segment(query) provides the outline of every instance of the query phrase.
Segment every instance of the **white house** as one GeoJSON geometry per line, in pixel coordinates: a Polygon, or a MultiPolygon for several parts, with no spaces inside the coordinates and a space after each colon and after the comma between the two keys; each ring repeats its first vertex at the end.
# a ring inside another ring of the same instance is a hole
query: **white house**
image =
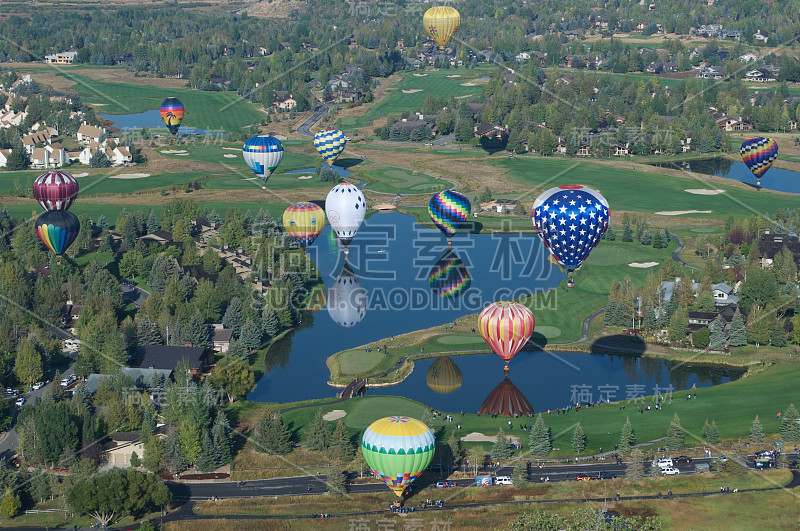
{"type": "Polygon", "coordinates": [[[78,157],[79,162],[83,164],[88,165],[92,157],[97,150],[106,147],[96,142],[92,142],[89,146],[85,147],[80,153],[78,157]]]}
{"type": "Polygon", "coordinates": [[[102,137],[107,134],[107,129],[89,125],[84,121],[77,131],[77,141],[87,144],[94,142],[100,143],[102,137]]]}
{"type": "Polygon", "coordinates": [[[0,149],[0,167],[6,167],[8,158],[10,154],[12,151],[12,149],[0,149]]]}
{"type": "Polygon", "coordinates": [[[33,153],[37,144],[45,146],[51,144],[51,137],[48,131],[40,131],[32,134],[24,135],[22,141],[24,148],[29,155],[33,153]]]}
{"type": "Polygon", "coordinates": [[[751,53],[750,53],[740,56],[739,59],[743,62],[747,63],[758,60],[758,56],[755,55],[751,53]]]}
{"type": "Polygon", "coordinates": [[[69,157],[66,151],[60,143],[56,143],[45,146],[45,150],[48,154],[48,167],[60,167],[69,162],[69,157]]]}
{"type": "Polygon", "coordinates": [[[521,63],[526,61],[530,59],[531,57],[530,53],[526,52],[521,52],[515,56],[516,61],[521,63]]]}
{"type": "Polygon", "coordinates": [[[127,147],[123,146],[118,146],[113,149],[109,148],[106,148],[106,153],[109,159],[115,166],[127,164],[132,161],[132,156],[130,152],[127,147]]]}

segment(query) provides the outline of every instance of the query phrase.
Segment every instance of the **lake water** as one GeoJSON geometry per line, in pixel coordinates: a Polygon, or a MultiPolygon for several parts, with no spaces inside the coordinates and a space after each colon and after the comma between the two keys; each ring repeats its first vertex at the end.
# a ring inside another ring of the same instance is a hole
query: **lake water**
{"type": "MultiPolygon", "coordinates": [[[[162,121],[159,109],[152,109],[141,113],[117,115],[107,114],[99,114],[101,118],[111,121],[113,125],[123,131],[128,131],[143,128],[160,128],[168,132],[167,128],[162,121]]],[[[220,131],[212,131],[190,127],[183,125],[179,130],[179,134],[186,135],[196,134],[197,135],[226,135],[228,134],[220,131]]]]}
{"type": "MultiPolygon", "coordinates": [[[[682,169],[686,171],[737,180],[755,187],[757,182],[756,178],[743,162],[736,162],[720,157],[654,164],[655,166],[676,169],[682,169]]],[[[764,175],[761,180],[761,187],[771,190],[794,193],[800,193],[800,174],[788,170],[772,167],[764,175]]],[[[714,183],[711,178],[709,184],[714,183]]]]}
{"type": "MultiPolygon", "coordinates": [[[[419,329],[451,323],[459,317],[480,311],[486,304],[556,287],[565,276],[548,263],[546,252],[536,235],[498,235],[456,234],[451,254],[447,252],[445,237],[438,231],[419,226],[410,215],[377,213],[366,220],[350,246],[349,267],[353,272],[340,275],[345,263],[333,233],[328,226],[308,251],[321,273],[328,292],[327,302],[334,310],[324,309],[305,315],[299,328],[271,346],[267,356],[267,371],[248,398],[252,401],[282,402],[334,396],[340,391],[327,385],[330,373],[324,361],[336,352],[419,329]]],[[[510,379],[538,410],[568,405],[574,386],[588,386],[599,400],[599,386],[617,386],[617,399],[625,398],[629,385],[641,385],[642,394],[653,394],[655,386],[683,389],[722,383],[739,375],[727,370],[683,366],[678,370],[661,360],[591,354],[521,351],[511,362],[510,379]]],[[[502,361],[494,354],[451,357],[462,375],[460,385],[449,393],[436,392],[427,385],[427,372],[435,360],[419,360],[412,375],[397,386],[369,389],[367,393],[408,396],[443,410],[476,412],[484,399],[504,378],[502,361]]],[[[559,342],[560,329],[540,327],[552,343],[559,342]]],[[[554,298],[569,295],[556,290],[554,298]]]]}

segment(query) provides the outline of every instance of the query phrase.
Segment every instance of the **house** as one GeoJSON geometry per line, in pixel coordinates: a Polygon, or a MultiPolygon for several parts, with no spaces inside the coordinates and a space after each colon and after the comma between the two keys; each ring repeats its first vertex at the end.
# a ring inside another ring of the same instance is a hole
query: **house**
{"type": "Polygon", "coordinates": [[[48,131],[41,131],[35,133],[24,135],[22,139],[23,146],[28,154],[32,155],[37,145],[44,146],[51,143],[51,137],[48,131]]]}
{"type": "Polygon", "coordinates": [[[774,234],[767,232],[761,238],[759,245],[759,257],[763,268],[771,268],[776,255],[780,253],[782,249],[786,248],[794,257],[796,264],[800,264],[800,240],[797,234],[774,234]]]}
{"type": "Polygon", "coordinates": [[[134,383],[137,387],[142,388],[150,386],[153,381],[154,376],[157,376],[165,382],[169,381],[172,377],[172,370],[168,369],[155,369],[143,368],[121,367],[120,370],[124,375],[132,379],[134,383]]]}
{"type": "Polygon", "coordinates": [[[507,138],[508,133],[506,129],[497,125],[489,123],[479,123],[474,129],[475,136],[500,140],[507,138]]]}
{"type": "Polygon", "coordinates": [[[69,162],[69,158],[67,153],[60,143],[56,143],[51,145],[45,146],[44,150],[47,152],[48,159],[47,162],[47,167],[60,167],[69,162]]]}
{"type": "Polygon", "coordinates": [[[755,55],[751,53],[749,53],[743,55],[739,57],[739,60],[746,63],[758,60],[758,56],[755,55]]]}
{"type": "Polygon", "coordinates": [[[676,72],[678,69],[678,65],[672,62],[666,61],[658,61],[649,64],[645,69],[648,73],[652,73],[656,74],[676,72]]]}
{"type": "Polygon", "coordinates": [[[32,167],[39,169],[47,168],[49,160],[49,152],[42,148],[35,148],[30,156],[31,162],[32,167]]]}
{"type": "Polygon", "coordinates": [[[340,102],[355,103],[359,101],[363,96],[363,94],[360,90],[351,88],[341,88],[338,92],[338,99],[340,102]]]}
{"type": "Polygon", "coordinates": [[[289,110],[295,108],[297,104],[296,100],[286,91],[275,91],[275,98],[272,104],[273,109],[289,110]]]}
{"type": "Polygon", "coordinates": [[[107,149],[107,155],[111,161],[113,165],[117,166],[127,164],[132,162],[132,156],[129,150],[126,146],[118,146],[111,150],[107,149]]]}
{"type": "Polygon", "coordinates": [[[718,32],[718,38],[723,39],[734,39],[739,41],[743,35],[743,31],[737,30],[729,30],[723,29],[718,32]]]}
{"type": "Polygon", "coordinates": [[[763,82],[776,81],[775,75],[767,69],[763,68],[748,71],[745,76],[745,81],[758,82],[763,82]]]}
{"type": "MultiPolygon", "coordinates": [[[[137,431],[129,432],[124,432],[116,431],[111,436],[112,440],[102,445],[105,462],[112,465],[130,465],[132,454],[135,453],[140,460],[144,456],[144,446],[141,440],[141,432],[137,431]]],[[[154,435],[161,438],[166,436],[165,426],[162,424],[157,426],[154,435]]]]}
{"type": "Polygon", "coordinates": [[[163,230],[158,230],[154,232],[137,238],[142,241],[149,246],[152,243],[157,243],[163,246],[176,245],[178,244],[173,241],[171,232],[163,230]]]}
{"type": "Polygon", "coordinates": [[[733,305],[738,304],[739,297],[733,294],[734,288],[726,283],[718,283],[711,286],[716,306],[725,306],[733,304],[733,305]]]}
{"type": "Polygon", "coordinates": [[[698,78],[719,80],[723,79],[723,72],[721,67],[715,66],[709,66],[698,73],[695,77],[698,78]]]}
{"type": "Polygon", "coordinates": [[[423,61],[418,58],[405,58],[404,60],[407,65],[411,66],[416,69],[421,68],[423,64],[423,61]]]}
{"type": "Polygon", "coordinates": [[[481,203],[480,206],[482,211],[488,211],[488,210],[500,213],[509,212],[517,205],[518,201],[511,199],[495,199],[486,203],[481,203]]]}
{"type": "Polygon", "coordinates": [[[66,52],[62,52],[54,55],[45,55],[45,62],[49,64],[73,64],[74,61],[78,53],[73,51],[66,52]]]}
{"type": "Polygon", "coordinates": [[[588,142],[582,142],[579,147],[576,153],[577,156],[586,157],[590,156],[591,155],[590,150],[590,146],[588,142]]]}
{"type": "Polygon", "coordinates": [[[15,126],[19,126],[27,116],[27,112],[25,111],[16,112],[10,109],[10,105],[6,104],[6,109],[0,111],[0,128],[6,129],[15,126]]]}
{"type": "Polygon", "coordinates": [[[756,34],[753,35],[753,36],[755,40],[763,43],[766,44],[768,40],[768,36],[761,33],[760,29],[756,34]]]}
{"type": "Polygon", "coordinates": [[[336,77],[328,82],[328,87],[331,92],[335,91],[342,88],[349,88],[351,83],[342,77],[336,77]]]}
{"type": "Polygon", "coordinates": [[[726,131],[743,131],[752,130],[752,125],[742,120],[740,116],[731,117],[723,115],[715,120],[718,126],[726,131]]]}
{"type": "Polygon", "coordinates": [[[527,52],[521,52],[515,56],[515,60],[520,63],[522,63],[530,59],[531,59],[531,54],[527,52]]]}
{"type": "Polygon", "coordinates": [[[94,142],[100,143],[102,138],[107,135],[107,130],[104,128],[91,125],[88,124],[84,121],[77,131],[77,140],[82,143],[87,144],[94,142]]]}
{"type": "Polygon", "coordinates": [[[233,331],[232,329],[224,328],[222,324],[212,324],[213,330],[212,344],[215,351],[221,353],[226,353],[229,347],[233,331]]]}
{"type": "Polygon", "coordinates": [[[614,156],[626,156],[630,154],[629,150],[630,144],[628,143],[620,143],[616,144],[615,149],[614,156]]]}
{"type": "Polygon", "coordinates": [[[61,318],[63,321],[63,327],[70,329],[75,326],[79,318],[81,307],[80,305],[75,305],[72,300],[69,300],[59,308],[61,318]]]}
{"type": "Polygon", "coordinates": [[[212,359],[212,351],[204,347],[184,346],[151,345],[137,348],[135,356],[139,361],[138,367],[148,369],[166,369],[174,371],[180,362],[184,361],[188,362],[189,370],[193,378],[199,375],[210,366],[212,359]]]}
{"type": "Polygon", "coordinates": [[[534,54],[535,59],[538,60],[541,66],[546,66],[547,62],[547,53],[538,52],[534,54]]]}
{"type": "Polygon", "coordinates": [[[5,167],[6,167],[8,159],[9,156],[12,151],[12,149],[0,149],[0,168],[5,167]]]}

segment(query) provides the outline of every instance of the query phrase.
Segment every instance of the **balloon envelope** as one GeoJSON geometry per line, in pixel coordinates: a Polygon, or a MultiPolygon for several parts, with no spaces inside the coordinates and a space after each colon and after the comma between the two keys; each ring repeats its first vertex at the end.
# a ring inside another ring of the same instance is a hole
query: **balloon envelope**
{"type": "Polygon", "coordinates": [[[80,226],[78,218],[72,213],[66,210],[52,210],[44,213],[37,218],[35,225],[35,232],[39,238],[50,251],[59,256],[63,254],[76,239],[80,226]]]}
{"type": "Polygon", "coordinates": [[[346,138],[342,131],[334,129],[325,129],[317,132],[314,137],[314,146],[325,162],[332,166],[335,161],[344,150],[346,145],[346,138]]]}
{"type": "Polygon", "coordinates": [[[471,205],[467,197],[453,190],[446,190],[436,194],[430,199],[428,209],[430,218],[433,222],[448,238],[452,237],[467,219],[471,210],[471,205]]]}
{"type": "Polygon", "coordinates": [[[283,215],[283,225],[286,230],[297,242],[304,249],[311,245],[321,232],[325,225],[325,215],[321,207],[313,203],[297,203],[287,208],[283,215]]]}
{"type": "Polygon", "coordinates": [[[162,120],[172,134],[176,134],[182,122],[184,114],[184,106],[177,98],[171,97],[166,99],[165,99],[160,108],[160,112],[162,120]]]}
{"type": "Polygon", "coordinates": [[[358,279],[346,263],[328,292],[327,305],[328,313],[332,320],[342,327],[349,328],[359,323],[365,316],[367,308],[367,292],[358,279]]]}
{"type": "Polygon", "coordinates": [[[740,149],[740,153],[744,162],[755,176],[759,182],[764,173],[769,169],[777,158],[778,154],[778,146],[774,139],[763,137],[749,138],[743,142],[740,149]]]}
{"type": "Polygon", "coordinates": [[[487,397],[483,402],[479,410],[481,414],[489,415],[493,414],[509,416],[523,416],[535,413],[532,405],[519,389],[518,389],[507,376],[487,397]]]}
{"type": "Polygon", "coordinates": [[[426,374],[426,382],[429,388],[435,392],[445,394],[454,392],[461,387],[463,378],[460,370],[450,357],[439,357],[430,366],[426,374]]]}
{"type": "Polygon", "coordinates": [[[72,176],[66,172],[58,170],[54,170],[43,174],[36,178],[32,186],[33,196],[45,210],[68,210],[77,196],[79,189],[78,181],[72,176]]]}
{"type": "Polygon", "coordinates": [[[608,203],[598,191],[582,185],[564,185],[547,190],[535,199],[531,214],[532,221],[541,240],[561,266],[571,272],[578,268],[589,255],[593,248],[597,245],[608,228],[610,215],[608,203]]]}
{"type": "Polygon", "coordinates": [[[428,278],[429,285],[438,296],[444,298],[453,298],[458,296],[470,287],[471,282],[471,278],[468,270],[459,257],[450,249],[448,249],[429,273],[428,278]]]}
{"type": "Polygon", "coordinates": [[[374,421],[365,431],[362,438],[362,452],[365,460],[376,477],[387,485],[396,495],[401,496],[407,486],[423,473],[432,460],[434,454],[435,438],[432,430],[419,420],[403,416],[391,416],[374,421]]]}
{"type": "Polygon", "coordinates": [[[532,335],[535,325],[535,320],[531,311],[525,306],[519,303],[502,301],[493,303],[483,309],[479,315],[479,330],[483,338],[496,354],[507,362],[512,359],[525,344],[532,335]]]}
{"type": "Polygon", "coordinates": [[[355,185],[348,183],[342,183],[337,185],[328,193],[325,204],[325,212],[333,229],[342,243],[346,246],[351,242],[363,221],[366,213],[366,202],[363,194],[355,185]]]}
{"type": "Polygon", "coordinates": [[[275,170],[280,163],[283,157],[284,151],[282,144],[278,139],[272,136],[255,136],[247,140],[243,147],[243,157],[246,163],[255,174],[266,182],[270,176],[275,170]]]}
{"type": "Polygon", "coordinates": [[[423,16],[423,24],[427,32],[440,48],[444,48],[458,29],[460,25],[461,17],[457,10],[449,6],[436,6],[427,10],[423,16]]]}

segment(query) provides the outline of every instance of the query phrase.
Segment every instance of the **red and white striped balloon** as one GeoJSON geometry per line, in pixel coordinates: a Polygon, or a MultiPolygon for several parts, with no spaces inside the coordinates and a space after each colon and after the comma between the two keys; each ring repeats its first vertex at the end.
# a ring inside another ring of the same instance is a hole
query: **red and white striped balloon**
{"type": "Polygon", "coordinates": [[[490,304],[479,314],[479,330],[483,338],[496,354],[507,362],[512,359],[530,338],[535,328],[535,319],[530,309],[520,303],[503,301],[490,304]]]}
{"type": "Polygon", "coordinates": [[[32,188],[34,197],[46,211],[57,210],[68,210],[77,196],[79,188],[77,180],[69,174],[63,171],[55,170],[40,175],[34,182],[32,188]]]}

